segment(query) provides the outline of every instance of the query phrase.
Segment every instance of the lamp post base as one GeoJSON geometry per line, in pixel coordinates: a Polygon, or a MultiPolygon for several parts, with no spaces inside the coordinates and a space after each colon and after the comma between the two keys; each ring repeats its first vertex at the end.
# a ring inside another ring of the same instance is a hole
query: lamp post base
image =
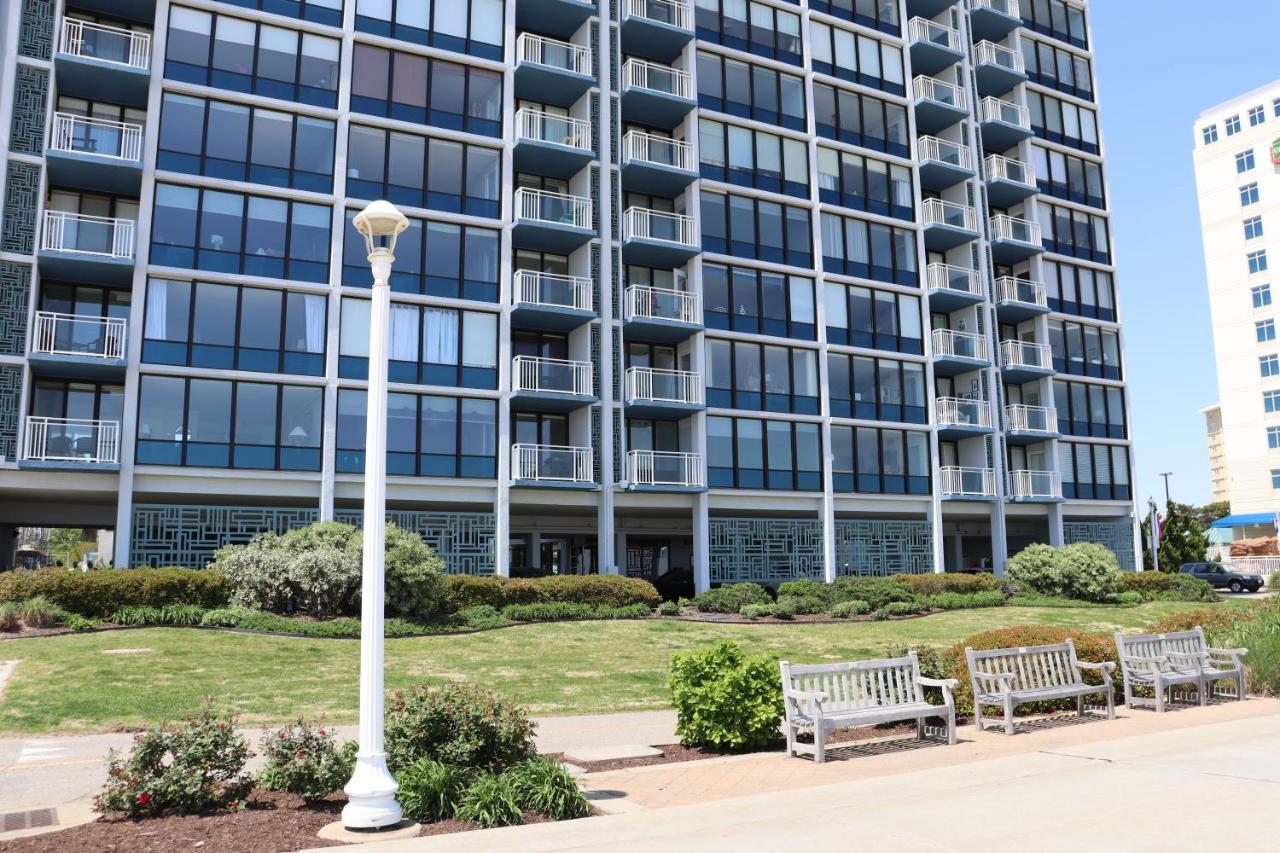
{"type": "Polygon", "coordinates": [[[342,825],[349,829],[376,829],[397,825],[402,820],[402,811],[394,796],[399,786],[387,769],[385,753],[357,754],[355,769],[351,779],[344,788],[349,800],[342,812],[342,825]]]}

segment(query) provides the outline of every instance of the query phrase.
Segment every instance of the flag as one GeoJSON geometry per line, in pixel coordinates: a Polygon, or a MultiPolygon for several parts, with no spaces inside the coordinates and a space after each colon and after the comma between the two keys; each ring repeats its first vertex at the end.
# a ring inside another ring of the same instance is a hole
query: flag
{"type": "Polygon", "coordinates": [[[1152,522],[1151,527],[1153,540],[1158,546],[1162,539],[1162,520],[1153,502],[1151,506],[1151,516],[1152,522]]]}

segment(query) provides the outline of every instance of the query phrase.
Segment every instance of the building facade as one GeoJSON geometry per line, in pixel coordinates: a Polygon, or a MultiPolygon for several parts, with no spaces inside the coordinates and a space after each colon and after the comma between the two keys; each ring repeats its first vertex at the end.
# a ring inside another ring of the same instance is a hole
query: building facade
{"type": "Polygon", "coordinates": [[[1205,423],[1212,495],[1213,502],[1230,502],[1229,481],[1227,475],[1221,405],[1214,404],[1201,410],[1201,414],[1205,416],[1205,423]]]}
{"type": "Polygon", "coordinates": [[[1215,476],[1215,499],[1229,499],[1234,514],[1273,513],[1280,508],[1280,344],[1276,336],[1277,310],[1273,307],[1268,254],[1270,237],[1263,228],[1280,214],[1280,80],[1205,110],[1196,120],[1194,158],[1218,378],[1221,441],[1228,497],[1219,498],[1215,476]]]}
{"type": "Polygon", "coordinates": [[[993,567],[1030,542],[1100,541],[1135,566],[1132,460],[1101,135],[1086,5],[1058,0],[629,0],[18,0],[6,6],[1,124],[6,161],[0,271],[0,524],[112,526],[117,565],[202,564],[220,544],[325,518],[360,523],[370,274],[350,218],[369,200],[387,197],[412,219],[396,250],[389,348],[388,516],[424,535],[461,572],[691,572],[696,584],[993,567]]]}

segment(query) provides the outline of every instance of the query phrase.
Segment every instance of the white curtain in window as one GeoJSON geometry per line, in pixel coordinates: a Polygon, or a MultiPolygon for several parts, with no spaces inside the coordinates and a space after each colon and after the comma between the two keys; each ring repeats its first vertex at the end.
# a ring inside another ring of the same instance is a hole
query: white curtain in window
{"type": "Polygon", "coordinates": [[[389,358],[398,361],[416,362],[418,358],[418,332],[419,310],[417,306],[397,304],[392,304],[390,314],[390,327],[389,358]]]}
{"type": "Polygon", "coordinates": [[[322,353],[324,349],[325,327],[325,302],[323,297],[308,294],[305,298],[305,320],[306,352],[311,353],[322,353]]]}
{"type": "Polygon", "coordinates": [[[448,309],[428,308],[426,310],[423,345],[423,362],[438,364],[457,364],[458,354],[458,313],[448,309]]]}
{"type": "Polygon", "coordinates": [[[161,280],[153,280],[148,283],[148,300],[144,334],[145,338],[157,340],[165,340],[167,327],[167,288],[168,282],[161,280]]]}

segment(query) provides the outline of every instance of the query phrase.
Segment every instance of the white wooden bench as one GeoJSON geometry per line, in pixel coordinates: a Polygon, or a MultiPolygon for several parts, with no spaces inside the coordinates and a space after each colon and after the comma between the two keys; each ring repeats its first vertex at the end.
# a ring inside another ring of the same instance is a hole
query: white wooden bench
{"type": "Polygon", "coordinates": [[[1124,679],[1125,702],[1130,707],[1153,706],[1157,712],[1163,712],[1166,704],[1166,694],[1179,685],[1195,686],[1201,706],[1205,704],[1209,695],[1229,696],[1214,693],[1214,685],[1229,678],[1235,682],[1234,698],[1245,699],[1245,676],[1242,658],[1248,649],[1222,649],[1209,647],[1201,627],[1197,626],[1190,631],[1126,636],[1117,633],[1115,637],[1124,679]],[[1137,697],[1135,687],[1152,688],[1155,698],[1137,697]]]}
{"type": "Polygon", "coordinates": [[[984,705],[1000,707],[1003,715],[1002,722],[1005,733],[1011,735],[1015,732],[1013,711],[1020,704],[1069,698],[1075,698],[1079,715],[1084,717],[1084,696],[1096,694],[1105,695],[1108,719],[1115,719],[1113,686],[1110,674],[1116,667],[1112,662],[1094,663],[1079,661],[1072,639],[1068,638],[1065,643],[1028,647],[976,651],[970,647],[965,649],[974,697],[976,731],[981,732],[987,728],[982,709],[984,705]],[[1101,671],[1103,682],[1100,686],[1085,683],[1082,671],[1087,669],[1101,671]]]}
{"type": "Polygon", "coordinates": [[[917,737],[924,739],[926,717],[942,717],[947,725],[947,744],[956,743],[954,689],[959,685],[955,679],[933,679],[921,677],[917,655],[912,651],[907,657],[831,664],[793,665],[786,661],[780,663],[785,709],[785,721],[788,758],[804,752],[813,754],[816,763],[825,762],[826,733],[832,730],[915,719],[917,737]],[[924,686],[941,687],[944,705],[933,705],[926,701],[923,690],[924,686]],[[797,743],[796,735],[811,731],[815,740],[813,746],[797,743]]]}

